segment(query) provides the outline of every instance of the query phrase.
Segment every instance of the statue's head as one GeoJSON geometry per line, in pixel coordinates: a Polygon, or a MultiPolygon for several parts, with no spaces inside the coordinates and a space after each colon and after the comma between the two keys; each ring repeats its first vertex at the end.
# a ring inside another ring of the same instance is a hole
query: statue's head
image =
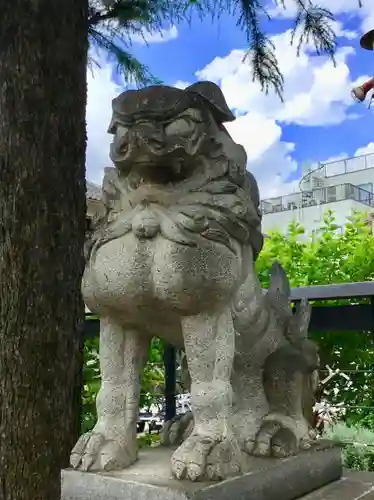
{"type": "Polygon", "coordinates": [[[234,116],[228,108],[221,90],[212,82],[199,82],[184,90],[166,86],[153,86],[143,89],[124,92],[113,100],[113,114],[108,132],[114,136],[110,152],[110,157],[118,169],[125,174],[137,172],[139,177],[162,184],[181,180],[188,177],[196,164],[196,156],[201,155],[210,146],[212,135],[212,124],[219,125],[224,122],[235,120],[234,116]]]}
{"type": "MultiPolygon", "coordinates": [[[[173,213],[183,210],[185,221],[187,216],[181,205],[194,203],[205,214],[212,214],[213,219],[220,212],[220,224],[235,232],[234,239],[245,245],[248,241],[248,234],[256,256],[262,245],[262,237],[260,229],[259,195],[256,181],[246,169],[247,158],[244,148],[233,141],[223,124],[236,119],[227,105],[221,89],[213,82],[198,82],[184,89],[159,85],[137,90],[126,91],[113,100],[113,115],[108,131],[113,137],[109,155],[116,168],[108,170],[103,183],[113,183],[116,176],[121,180],[121,188],[131,210],[137,206],[152,203],[154,207],[161,206],[173,213]],[[218,206],[213,215],[212,205],[218,206]]],[[[106,187],[107,192],[112,199],[115,195],[106,187]]]]}

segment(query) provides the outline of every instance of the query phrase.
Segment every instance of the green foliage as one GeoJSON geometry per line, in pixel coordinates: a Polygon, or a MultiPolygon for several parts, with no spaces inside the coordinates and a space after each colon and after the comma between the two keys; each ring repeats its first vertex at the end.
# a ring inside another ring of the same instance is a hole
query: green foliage
{"type": "Polygon", "coordinates": [[[343,423],[339,423],[326,431],[324,437],[331,439],[340,445],[342,449],[342,455],[344,467],[356,470],[365,471],[374,471],[374,432],[364,428],[356,426],[348,426],[343,423]]]}
{"type": "Polygon", "coordinates": [[[146,434],[138,437],[137,440],[139,448],[143,448],[146,447],[159,445],[161,442],[161,438],[160,434],[156,433],[148,434],[149,433],[146,434]]]}
{"type": "Polygon", "coordinates": [[[337,227],[332,211],[327,211],[324,216],[323,223],[315,238],[307,238],[304,234],[304,229],[298,222],[292,222],[289,226],[287,236],[275,231],[269,234],[270,238],[266,239],[264,248],[257,262],[257,269],[264,285],[268,284],[268,272],[273,261],[278,259],[284,267],[289,278],[292,287],[325,284],[374,280],[374,239],[367,221],[367,214],[354,213],[349,219],[343,233],[337,233],[337,227]]]}
{"type": "Polygon", "coordinates": [[[153,405],[162,406],[164,398],[163,396],[164,392],[165,379],[164,378],[163,355],[163,344],[160,339],[154,338],[150,346],[148,362],[145,367],[143,374],[141,394],[140,403],[140,407],[148,409],[153,405]]]}
{"type": "Polygon", "coordinates": [[[101,383],[99,361],[99,340],[98,339],[89,339],[85,341],[84,350],[83,386],[82,401],[82,432],[85,432],[91,429],[95,425],[97,416],[95,403],[97,394],[100,388],[101,383]]]}
{"type": "MultiPolygon", "coordinates": [[[[84,347],[84,364],[83,375],[84,383],[82,397],[82,433],[92,429],[96,422],[97,416],[95,402],[101,383],[99,361],[99,338],[86,340],[84,347]]],[[[161,341],[155,338],[152,342],[150,347],[148,360],[143,373],[140,402],[140,408],[147,409],[152,405],[157,405],[161,406],[163,402],[164,382],[163,357],[163,345],[161,341]]]]}
{"type": "MultiPolygon", "coordinates": [[[[258,259],[257,268],[262,284],[266,288],[268,284],[270,266],[274,260],[278,260],[284,266],[292,287],[374,280],[374,239],[365,214],[356,213],[350,218],[343,233],[338,233],[334,217],[331,212],[327,212],[320,230],[314,238],[307,238],[301,225],[295,222],[291,223],[286,236],[274,231],[265,242],[264,249],[258,259]]],[[[349,373],[351,380],[349,384],[345,378],[336,377],[326,388],[331,390],[327,397],[331,403],[343,402],[347,405],[363,407],[349,410],[346,415],[346,421],[351,423],[358,422],[374,429],[373,411],[364,407],[374,407],[374,391],[373,352],[372,341],[370,332],[323,332],[310,336],[317,341],[320,348],[321,365],[346,370],[363,370],[358,373],[349,373]]],[[[330,302],[329,305],[345,303],[342,301],[330,302]]],[[[319,302],[317,305],[322,307],[327,304],[319,302]]],[[[353,298],[349,303],[358,303],[353,298]]],[[[326,375],[322,373],[322,378],[326,375]]]]}

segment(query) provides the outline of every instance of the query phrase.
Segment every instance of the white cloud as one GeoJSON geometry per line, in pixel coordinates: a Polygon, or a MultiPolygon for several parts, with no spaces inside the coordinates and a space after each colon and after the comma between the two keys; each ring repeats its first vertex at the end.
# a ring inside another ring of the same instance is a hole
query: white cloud
{"type": "Polygon", "coordinates": [[[240,116],[233,122],[226,124],[226,128],[235,141],[243,145],[247,153],[248,159],[248,168],[255,176],[258,181],[262,198],[266,198],[276,196],[279,189],[284,190],[283,186],[285,181],[292,172],[296,170],[297,166],[296,162],[290,157],[290,153],[294,150],[295,144],[281,141],[282,129],[276,122],[257,112],[253,112],[240,116]]]}
{"type": "Polygon", "coordinates": [[[109,156],[109,146],[111,141],[111,137],[107,132],[108,127],[111,119],[112,113],[111,103],[113,98],[119,94],[122,90],[111,80],[112,68],[108,65],[104,65],[100,68],[94,68],[94,72],[88,71],[87,76],[87,105],[86,112],[87,132],[86,175],[89,180],[100,184],[102,179],[104,167],[112,165],[109,156]]]}
{"type": "Polygon", "coordinates": [[[230,107],[241,113],[256,111],[280,122],[311,126],[334,124],[340,123],[347,118],[347,109],[352,102],[349,90],[355,83],[351,81],[347,58],[354,53],[353,47],[341,47],[336,53],[336,68],[327,57],[318,57],[310,54],[308,47],[304,47],[297,58],[295,47],[290,46],[290,31],[273,37],[280,69],[285,79],[284,104],[274,94],[264,95],[258,82],[252,82],[252,72],[250,66],[242,61],[246,50],[234,50],[225,57],[218,57],[197,73],[198,78],[211,80],[220,84],[230,107]]]}
{"type": "Polygon", "coordinates": [[[354,156],[358,156],[363,155],[370,154],[374,153],[374,142],[370,142],[368,145],[357,149],[354,156]]]}
{"type": "Polygon", "coordinates": [[[292,157],[296,145],[282,140],[282,124],[295,124],[303,126],[326,126],[340,123],[350,117],[349,108],[353,103],[349,90],[358,83],[351,80],[347,59],[354,53],[353,47],[340,47],[336,55],[336,68],[327,57],[316,57],[308,47],[304,47],[298,58],[295,48],[290,45],[290,31],[272,37],[280,69],[285,78],[284,97],[283,104],[275,94],[264,95],[258,83],[252,81],[252,72],[250,66],[242,61],[246,50],[233,50],[225,57],[217,57],[195,75],[200,79],[211,80],[220,85],[228,103],[238,117],[236,121],[227,127],[234,139],[245,147],[249,159],[248,167],[258,179],[262,197],[274,196],[294,190],[298,181],[287,183],[290,176],[298,168],[292,157]]]}
{"type": "Polygon", "coordinates": [[[163,29],[155,31],[150,32],[150,31],[145,30],[140,34],[134,34],[130,37],[132,43],[147,44],[164,43],[173,40],[177,38],[179,34],[178,30],[176,26],[172,26],[167,29],[163,29]]]}
{"type": "Polygon", "coordinates": [[[357,39],[358,35],[357,31],[355,31],[344,29],[343,23],[340,23],[342,22],[335,20],[332,24],[332,26],[334,30],[337,37],[345,38],[348,40],[352,40],[357,39]]]}
{"type": "Polygon", "coordinates": [[[184,89],[189,86],[191,85],[191,83],[186,81],[180,80],[177,81],[177,82],[173,84],[173,86],[180,89],[184,89]]]}

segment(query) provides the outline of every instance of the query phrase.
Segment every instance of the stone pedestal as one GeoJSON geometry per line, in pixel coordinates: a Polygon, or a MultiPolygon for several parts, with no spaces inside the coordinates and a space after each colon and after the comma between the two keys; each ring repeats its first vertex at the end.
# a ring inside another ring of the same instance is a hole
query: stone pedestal
{"type": "Polygon", "coordinates": [[[342,479],[334,482],[302,498],[302,500],[374,500],[374,472],[345,471],[342,479]]]}
{"type": "Polygon", "coordinates": [[[342,470],[340,449],[330,446],[319,446],[319,448],[284,460],[264,459],[249,457],[248,469],[252,472],[220,482],[193,483],[186,481],[177,481],[171,477],[170,466],[170,459],[173,449],[159,447],[140,451],[139,461],[128,469],[121,471],[97,474],[66,470],[62,471],[62,500],[214,500],[295,500],[332,482],[341,478],[342,470]]]}

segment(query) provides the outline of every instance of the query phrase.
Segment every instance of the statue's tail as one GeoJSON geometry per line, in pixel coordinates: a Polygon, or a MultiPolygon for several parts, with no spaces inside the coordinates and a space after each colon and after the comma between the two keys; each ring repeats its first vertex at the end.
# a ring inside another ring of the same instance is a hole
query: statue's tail
{"type": "Polygon", "coordinates": [[[307,299],[303,299],[295,305],[295,309],[292,310],[290,298],[290,288],[288,279],[282,266],[278,263],[274,263],[272,269],[270,285],[266,297],[269,306],[272,310],[278,324],[283,330],[283,334],[285,338],[301,355],[304,360],[306,369],[304,381],[303,394],[303,406],[304,416],[312,427],[314,418],[313,411],[315,400],[315,396],[319,382],[319,370],[320,364],[318,346],[312,341],[308,339],[308,333],[312,309],[310,304],[307,299]]]}
{"type": "Polygon", "coordinates": [[[282,328],[286,339],[295,346],[299,346],[308,336],[308,331],[311,315],[311,307],[307,299],[303,299],[297,303],[293,312],[290,297],[291,293],[289,281],[283,268],[278,262],[274,262],[270,274],[270,283],[269,288],[266,294],[266,301],[273,314],[275,315],[277,322],[282,328]]]}
{"type": "Polygon", "coordinates": [[[262,288],[254,270],[248,273],[247,277],[235,296],[232,307],[234,326],[238,334],[238,343],[243,352],[249,349],[262,339],[270,327],[277,334],[277,338],[286,340],[298,349],[302,349],[302,345],[307,341],[308,330],[311,314],[311,306],[305,298],[299,302],[293,311],[290,298],[290,284],[283,267],[277,262],[273,262],[270,274],[270,284],[266,293],[262,288]]]}
{"type": "Polygon", "coordinates": [[[267,306],[265,297],[259,281],[255,272],[254,267],[252,267],[245,280],[235,295],[232,305],[232,314],[234,326],[237,333],[236,348],[237,351],[243,353],[247,352],[262,338],[269,327],[271,319],[270,309],[267,306]]]}

